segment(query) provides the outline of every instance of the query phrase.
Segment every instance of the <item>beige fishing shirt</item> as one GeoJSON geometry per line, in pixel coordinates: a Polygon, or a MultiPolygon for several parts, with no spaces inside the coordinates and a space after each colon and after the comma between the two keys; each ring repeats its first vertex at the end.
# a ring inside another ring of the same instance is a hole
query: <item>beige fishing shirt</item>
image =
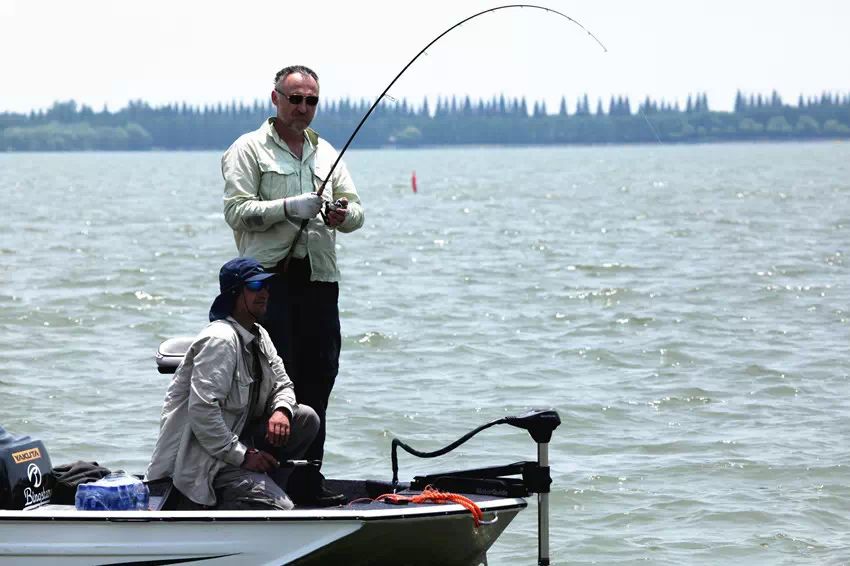
{"type": "MultiPolygon", "coordinates": [[[[252,382],[252,342],[256,337],[232,318],[211,322],[195,339],[175,373],[166,394],[161,415],[159,436],[146,475],[149,480],[171,477],[176,488],[191,500],[199,504],[213,506],[216,502],[213,484],[214,477],[225,464],[241,467],[247,448],[238,439],[249,417],[250,389],[252,382]]],[[[257,404],[268,417],[278,408],[286,409],[291,419],[296,402],[293,386],[266,330],[257,325],[262,374],[257,404]]]]}
{"type": "MultiPolygon", "coordinates": [[[[304,151],[300,160],[295,157],[273,127],[274,118],[269,118],[261,127],[238,138],[223,155],[221,161],[222,173],[225,181],[224,196],[224,216],[233,231],[240,256],[256,258],[265,268],[272,268],[288,254],[302,221],[286,217],[283,198],[317,191],[338,155],[334,148],[309,128],[305,133],[304,151]]],[[[349,201],[347,217],[342,224],[333,228],[326,225],[320,215],[309,221],[293,252],[295,258],[309,257],[313,281],[338,282],[340,277],[336,259],[335,240],[337,231],[350,232],[363,226],[364,215],[358,194],[345,164],[341,160],[321,196],[330,203],[344,196],[349,201]]]]}

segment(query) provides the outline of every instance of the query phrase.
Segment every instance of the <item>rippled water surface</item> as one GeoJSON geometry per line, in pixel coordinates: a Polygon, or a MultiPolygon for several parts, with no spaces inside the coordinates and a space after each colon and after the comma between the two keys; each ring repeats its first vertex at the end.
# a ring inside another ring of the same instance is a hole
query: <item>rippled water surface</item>
{"type": "MultiPolygon", "coordinates": [[[[850,283],[850,144],[809,144],[351,151],[346,157],[367,209],[365,228],[339,238],[343,351],[341,372],[331,402],[326,469],[330,476],[389,478],[389,443],[395,435],[423,450],[437,449],[482,423],[532,407],[555,407],[564,421],[552,440],[552,557],[557,564],[842,564],[850,561],[850,283]],[[419,194],[409,188],[413,169],[419,180],[419,194]]],[[[0,154],[0,188],[4,197],[0,242],[0,421],[7,429],[43,439],[56,465],[80,458],[134,471],[143,471],[155,440],[159,412],[168,377],[156,373],[152,353],[165,337],[194,334],[204,325],[220,265],[235,254],[233,239],[222,217],[218,153],[0,154]]],[[[400,475],[534,459],[535,446],[524,432],[494,427],[440,460],[418,460],[402,454],[400,475]]],[[[536,506],[533,502],[490,551],[490,565],[536,564],[536,506]]]]}

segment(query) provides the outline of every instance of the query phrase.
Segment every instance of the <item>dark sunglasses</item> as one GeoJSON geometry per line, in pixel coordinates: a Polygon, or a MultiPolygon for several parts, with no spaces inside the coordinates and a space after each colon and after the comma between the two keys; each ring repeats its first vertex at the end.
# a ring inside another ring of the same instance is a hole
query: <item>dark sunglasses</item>
{"type": "Polygon", "coordinates": [[[251,281],[245,282],[244,287],[253,292],[257,292],[267,286],[268,282],[267,280],[261,280],[257,281],[251,281]]]}
{"type": "Polygon", "coordinates": [[[309,106],[316,106],[320,100],[318,96],[290,95],[288,95],[277,89],[274,90],[277,92],[289,101],[292,105],[300,105],[303,101],[309,106]]]}

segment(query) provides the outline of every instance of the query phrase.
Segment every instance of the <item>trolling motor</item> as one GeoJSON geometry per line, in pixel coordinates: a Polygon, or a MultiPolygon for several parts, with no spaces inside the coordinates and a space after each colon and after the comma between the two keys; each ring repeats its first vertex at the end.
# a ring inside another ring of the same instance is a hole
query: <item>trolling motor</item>
{"type": "Polygon", "coordinates": [[[533,493],[538,493],[538,565],[546,566],[550,565],[549,548],[549,499],[551,480],[548,453],[548,447],[553,431],[562,423],[556,411],[537,409],[520,415],[501,418],[479,427],[444,448],[431,452],[418,451],[394,437],[391,447],[392,482],[395,489],[398,485],[398,465],[397,448],[401,448],[413,455],[422,458],[431,458],[443,455],[453,450],[483,430],[499,424],[507,424],[527,430],[538,447],[538,462],[524,461],[508,465],[417,476],[413,480],[410,485],[411,489],[422,490],[429,485],[441,490],[507,497],[526,497],[533,493]]]}

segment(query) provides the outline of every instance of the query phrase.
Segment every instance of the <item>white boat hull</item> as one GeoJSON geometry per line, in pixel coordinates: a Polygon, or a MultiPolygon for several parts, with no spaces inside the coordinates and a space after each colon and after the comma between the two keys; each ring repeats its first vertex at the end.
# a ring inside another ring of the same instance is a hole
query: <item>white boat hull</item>
{"type": "Polygon", "coordinates": [[[194,564],[213,565],[238,564],[242,566],[294,564],[304,566],[315,564],[448,564],[469,565],[486,561],[486,551],[526,503],[521,498],[487,498],[478,502],[488,523],[475,528],[469,511],[457,504],[395,506],[375,503],[319,510],[265,511],[133,511],[117,512],[79,511],[54,505],[28,511],[0,511],[0,563],[20,565],[134,565],[194,564]]]}

